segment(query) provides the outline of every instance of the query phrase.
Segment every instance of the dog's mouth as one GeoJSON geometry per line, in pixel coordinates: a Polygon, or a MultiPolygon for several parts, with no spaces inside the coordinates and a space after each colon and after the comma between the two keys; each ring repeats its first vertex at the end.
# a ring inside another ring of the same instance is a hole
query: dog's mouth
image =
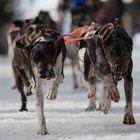
{"type": "Polygon", "coordinates": [[[119,72],[115,72],[117,73],[113,73],[113,76],[115,80],[119,81],[123,78],[124,74],[125,73],[119,72]]]}
{"type": "Polygon", "coordinates": [[[50,80],[55,78],[55,75],[50,75],[45,78],[48,80],[50,80]]]}
{"type": "Polygon", "coordinates": [[[38,78],[50,80],[55,78],[55,75],[42,75],[38,78]]]}

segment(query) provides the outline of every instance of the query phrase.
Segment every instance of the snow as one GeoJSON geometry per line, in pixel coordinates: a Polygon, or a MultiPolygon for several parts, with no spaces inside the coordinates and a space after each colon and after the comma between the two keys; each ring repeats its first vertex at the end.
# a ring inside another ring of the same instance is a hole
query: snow
{"type": "Polygon", "coordinates": [[[16,18],[21,19],[21,18],[25,19],[32,18],[36,17],[39,11],[42,10],[49,11],[50,13],[50,14],[54,20],[57,20],[58,16],[59,16],[57,12],[58,12],[58,6],[60,2],[60,0],[23,0],[25,1],[21,0],[14,0],[15,2],[16,7],[15,5],[16,12],[15,14],[16,18]]]}
{"type": "MultiPolygon", "coordinates": [[[[133,72],[134,84],[134,96],[133,100],[134,108],[134,113],[136,124],[134,125],[126,125],[122,124],[123,117],[124,113],[124,107],[125,103],[123,85],[123,81],[120,82],[118,86],[119,88],[121,98],[119,103],[112,103],[112,108],[108,115],[104,115],[104,114],[98,111],[92,112],[86,112],[84,111],[88,104],[87,91],[81,89],[73,90],[72,76],[72,72],[71,68],[67,65],[64,72],[65,76],[64,83],[60,86],[57,100],[51,101],[45,98],[45,113],[47,125],[50,134],[46,136],[41,136],[37,134],[38,127],[38,123],[37,114],[35,106],[35,97],[33,96],[28,97],[28,112],[18,112],[20,105],[20,95],[17,90],[13,90],[10,88],[12,79],[11,66],[10,60],[6,57],[1,56],[0,59],[0,140],[62,140],[117,140],[140,140],[140,93],[139,95],[140,88],[139,84],[140,80],[140,67],[139,63],[140,57],[140,46],[135,42],[133,52],[134,68],[133,72]]],[[[44,88],[44,96],[46,96],[47,86],[45,83],[44,88]]],[[[97,94],[101,93],[99,89],[97,94]]]]}

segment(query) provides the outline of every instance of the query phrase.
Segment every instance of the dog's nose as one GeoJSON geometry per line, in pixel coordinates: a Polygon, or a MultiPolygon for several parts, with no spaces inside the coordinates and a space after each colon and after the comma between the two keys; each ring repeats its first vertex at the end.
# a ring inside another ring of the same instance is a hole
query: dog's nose
{"type": "Polygon", "coordinates": [[[115,64],[115,70],[118,71],[121,69],[121,65],[119,64],[115,64]]]}
{"type": "Polygon", "coordinates": [[[40,70],[38,70],[40,74],[40,78],[46,78],[46,70],[41,68],[38,69],[40,70]]]}
{"type": "Polygon", "coordinates": [[[43,68],[39,68],[39,72],[45,71],[43,68]]]}

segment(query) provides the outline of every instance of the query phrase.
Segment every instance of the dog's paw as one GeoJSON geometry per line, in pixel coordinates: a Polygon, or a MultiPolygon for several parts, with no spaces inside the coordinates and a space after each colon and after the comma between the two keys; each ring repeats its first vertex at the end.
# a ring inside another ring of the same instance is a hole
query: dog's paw
{"type": "Polygon", "coordinates": [[[90,106],[86,108],[85,111],[89,112],[90,111],[96,111],[96,107],[95,107],[90,106]]]}
{"type": "Polygon", "coordinates": [[[26,92],[27,97],[28,96],[32,95],[32,92],[29,90],[30,91],[26,92]]]}
{"type": "Polygon", "coordinates": [[[12,90],[16,89],[16,85],[15,84],[11,86],[11,89],[14,89],[12,90]]]}
{"type": "Polygon", "coordinates": [[[108,114],[108,113],[111,108],[111,99],[107,99],[104,103],[100,103],[100,106],[98,106],[102,109],[101,110],[104,114],[108,114]]]}
{"type": "Polygon", "coordinates": [[[91,97],[89,100],[89,105],[86,110],[85,108],[85,111],[95,111],[96,109],[96,97],[94,96],[95,97],[91,97]]]}
{"type": "Polygon", "coordinates": [[[21,112],[26,111],[28,111],[28,109],[24,108],[22,108],[18,110],[21,112]]]}
{"type": "Polygon", "coordinates": [[[128,124],[132,125],[136,123],[134,118],[133,114],[126,114],[124,115],[123,124],[128,124]]]}
{"type": "Polygon", "coordinates": [[[32,85],[27,86],[29,87],[24,86],[24,91],[25,95],[29,96],[33,94],[31,90],[32,89],[32,85]]]}
{"type": "Polygon", "coordinates": [[[88,99],[94,98],[95,97],[95,93],[93,92],[89,93],[88,94],[88,99]]]}
{"type": "Polygon", "coordinates": [[[96,111],[96,105],[90,105],[84,110],[88,112],[89,111],[96,111]]]}
{"type": "Polygon", "coordinates": [[[109,111],[111,107],[111,103],[110,105],[104,105],[103,109],[102,107],[101,110],[104,114],[108,114],[109,111]]]}
{"type": "Polygon", "coordinates": [[[108,98],[109,98],[115,102],[119,102],[120,98],[119,92],[116,86],[113,86],[107,89],[108,94],[108,98]]]}
{"type": "Polygon", "coordinates": [[[48,135],[49,134],[47,129],[45,128],[47,127],[43,127],[38,131],[38,135],[48,135]]]}
{"type": "Polygon", "coordinates": [[[77,84],[75,84],[73,88],[74,89],[75,89],[79,88],[79,85],[77,84]]]}
{"type": "Polygon", "coordinates": [[[56,94],[51,91],[53,90],[49,90],[47,96],[48,99],[53,100],[57,98],[57,95],[56,94]]]}

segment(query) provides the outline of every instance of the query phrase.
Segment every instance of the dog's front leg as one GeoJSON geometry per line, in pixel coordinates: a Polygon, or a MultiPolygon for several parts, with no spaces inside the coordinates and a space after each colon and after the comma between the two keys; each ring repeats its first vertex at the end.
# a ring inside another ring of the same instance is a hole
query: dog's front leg
{"type": "Polygon", "coordinates": [[[103,113],[107,114],[111,107],[111,100],[115,101],[113,102],[118,102],[120,98],[119,92],[117,86],[114,81],[112,76],[110,75],[106,75],[108,76],[104,76],[103,80],[104,84],[104,94],[105,94],[104,98],[105,98],[101,106],[101,111],[102,109],[103,113]]]}
{"type": "Polygon", "coordinates": [[[99,107],[98,110],[100,110],[104,112],[106,114],[107,114],[111,107],[111,100],[112,99],[108,98],[108,93],[106,92],[106,88],[104,87],[102,92],[101,95],[99,103],[99,107]]]}
{"type": "Polygon", "coordinates": [[[36,88],[35,92],[36,100],[36,105],[38,113],[39,123],[39,129],[38,134],[44,135],[48,134],[47,128],[46,127],[46,123],[44,113],[44,103],[42,89],[42,80],[41,79],[37,79],[36,77],[36,88]]]}
{"type": "Polygon", "coordinates": [[[123,121],[124,124],[135,124],[135,120],[133,114],[133,107],[132,103],[133,93],[133,79],[131,75],[132,69],[132,60],[129,66],[128,73],[124,80],[125,95],[126,100],[125,113],[123,121]]]}
{"type": "Polygon", "coordinates": [[[103,79],[104,83],[105,89],[108,94],[107,96],[109,96],[106,98],[110,98],[115,102],[119,102],[120,98],[119,92],[117,86],[116,86],[114,81],[112,75],[106,75],[108,76],[104,76],[104,81],[103,79]]]}
{"type": "Polygon", "coordinates": [[[89,104],[89,105],[85,111],[94,111],[96,108],[96,89],[95,84],[96,86],[95,76],[93,76],[94,74],[93,75],[94,71],[93,69],[94,69],[92,65],[90,65],[90,68],[88,77],[87,81],[88,89],[89,94],[88,92],[89,104]]]}
{"type": "Polygon", "coordinates": [[[88,82],[87,81],[88,86],[89,94],[88,92],[89,105],[86,109],[85,111],[94,111],[96,108],[96,91],[94,86],[95,86],[93,83],[94,79],[92,76],[88,82]]]}
{"type": "Polygon", "coordinates": [[[60,54],[57,59],[54,69],[56,76],[56,78],[54,79],[51,87],[48,91],[47,98],[51,100],[52,100],[56,99],[57,95],[57,91],[60,83],[62,83],[64,78],[63,73],[63,68],[64,62],[62,60],[62,54],[60,54]]]}
{"type": "Polygon", "coordinates": [[[104,86],[104,90],[102,94],[103,94],[102,97],[100,104],[99,109],[100,110],[105,114],[109,114],[108,113],[111,107],[111,99],[109,95],[108,97],[108,92],[107,92],[105,87],[104,86]]]}

